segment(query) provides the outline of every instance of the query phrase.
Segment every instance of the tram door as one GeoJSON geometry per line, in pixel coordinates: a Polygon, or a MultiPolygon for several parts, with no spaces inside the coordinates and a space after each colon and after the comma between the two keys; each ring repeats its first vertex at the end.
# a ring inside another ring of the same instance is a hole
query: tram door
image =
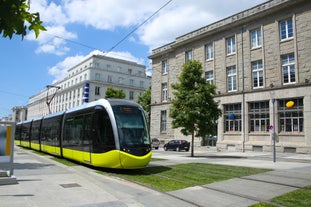
{"type": "Polygon", "coordinates": [[[66,117],[64,126],[63,145],[63,154],[64,156],[75,160],[80,161],[87,163],[91,162],[90,146],[91,142],[90,141],[91,135],[92,113],[82,113],[78,113],[68,114],[66,117]]]}
{"type": "Polygon", "coordinates": [[[52,118],[46,119],[42,121],[41,136],[41,150],[48,153],[60,156],[60,129],[61,117],[54,117],[52,118]]]}
{"type": "Polygon", "coordinates": [[[92,114],[86,114],[84,117],[84,130],[83,143],[82,145],[84,153],[83,154],[83,158],[84,162],[89,163],[91,163],[91,153],[92,135],[92,114]]]}

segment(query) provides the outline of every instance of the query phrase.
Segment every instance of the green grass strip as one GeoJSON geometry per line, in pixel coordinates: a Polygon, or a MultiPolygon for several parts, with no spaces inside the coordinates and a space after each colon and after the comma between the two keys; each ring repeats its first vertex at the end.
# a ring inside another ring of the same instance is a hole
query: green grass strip
{"type": "Polygon", "coordinates": [[[265,172],[270,170],[265,169],[242,167],[221,165],[201,163],[191,163],[189,164],[183,164],[167,166],[148,167],[144,169],[138,170],[117,170],[101,171],[100,173],[116,176],[129,180],[134,181],[141,184],[164,192],[176,190],[198,185],[203,185],[212,183],[237,177],[245,176],[265,172]]]}
{"type": "Polygon", "coordinates": [[[305,188],[290,192],[286,194],[271,199],[271,203],[272,202],[278,205],[274,205],[262,202],[257,204],[252,205],[251,207],[275,207],[279,206],[294,207],[310,207],[311,205],[311,186],[306,186],[305,188]]]}

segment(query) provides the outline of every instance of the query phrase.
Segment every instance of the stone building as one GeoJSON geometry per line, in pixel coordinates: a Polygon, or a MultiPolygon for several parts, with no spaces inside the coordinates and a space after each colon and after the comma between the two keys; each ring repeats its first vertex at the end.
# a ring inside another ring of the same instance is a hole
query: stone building
{"type": "Polygon", "coordinates": [[[136,101],[139,95],[145,91],[150,85],[152,79],[145,74],[146,66],[134,62],[100,55],[93,55],[77,65],[69,69],[67,77],[60,81],[59,81],[52,85],[48,85],[44,90],[33,96],[29,99],[27,120],[43,116],[47,114],[66,110],[73,107],[78,106],[86,102],[94,101],[105,97],[105,94],[108,87],[123,91],[126,95],[126,99],[136,101]]]}
{"type": "Polygon", "coordinates": [[[271,0],[249,9],[176,38],[173,42],[153,50],[151,55],[152,65],[151,136],[164,140],[181,138],[190,139],[180,134],[180,129],[172,129],[169,115],[170,101],[174,98],[171,84],[176,82],[184,63],[193,58],[201,62],[205,73],[206,81],[215,84],[217,89],[216,101],[218,101],[223,114],[217,122],[217,133],[209,138],[198,138],[195,145],[214,145],[211,139],[217,137],[216,149],[226,151],[273,151],[275,146],[277,152],[284,152],[311,153],[311,30],[311,1],[305,0],[271,0]]]}

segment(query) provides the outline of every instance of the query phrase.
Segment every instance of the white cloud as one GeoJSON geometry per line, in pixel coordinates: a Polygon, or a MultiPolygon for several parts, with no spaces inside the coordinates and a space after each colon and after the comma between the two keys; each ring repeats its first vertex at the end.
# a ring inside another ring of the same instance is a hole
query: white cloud
{"type": "Polygon", "coordinates": [[[67,75],[67,70],[79,63],[86,58],[86,56],[76,55],[77,56],[68,57],[66,58],[62,61],[58,63],[54,66],[48,69],[48,73],[54,77],[56,79],[52,82],[54,83],[65,78],[67,75]]]}
{"type": "Polygon", "coordinates": [[[182,7],[178,6],[177,7],[166,12],[154,19],[149,23],[144,26],[139,32],[140,37],[143,44],[148,45],[151,49],[158,46],[169,43],[179,36],[186,33],[199,28],[208,23],[206,22],[212,21],[216,18],[204,11],[200,10],[194,5],[190,5],[186,7],[182,7]]]}
{"type": "Polygon", "coordinates": [[[31,1],[30,11],[33,12],[39,12],[40,14],[40,18],[44,23],[46,25],[64,25],[68,23],[66,15],[63,9],[63,5],[57,5],[55,2],[46,0],[34,0],[36,1],[31,1]]]}
{"type": "Polygon", "coordinates": [[[36,49],[36,53],[46,53],[59,55],[63,55],[67,53],[70,49],[70,48],[66,46],[66,40],[72,40],[77,38],[77,34],[67,31],[65,27],[63,26],[48,26],[46,27],[47,31],[45,32],[41,32],[38,38],[36,39],[33,33],[33,32],[29,34],[24,38],[31,41],[37,41],[38,43],[38,48],[36,49]]]}
{"type": "Polygon", "coordinates": [[[112,30],[117,27],[128,27],[133,25],[137,25],[144,21],[151,13],[158,9],[161,4],[165,0],[157,1],[135,0],[128,1],[124,0],[87,0],[89,1],[81,0],[70,0],[66,1],[64,7],[68,16],[68,20],[72,22],[79,23],[85,25],[89,25],[95,28],[103,30],[112,30]]]}

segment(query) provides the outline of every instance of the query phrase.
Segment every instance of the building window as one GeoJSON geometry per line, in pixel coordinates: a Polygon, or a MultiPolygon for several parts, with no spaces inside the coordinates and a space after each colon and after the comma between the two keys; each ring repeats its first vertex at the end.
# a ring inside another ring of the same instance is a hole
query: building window
{"type": "Polygon", "coordinates": [[[226,39],[226,47],[227,55],[234,54],[236,50],[236,47],[235,36],[233,36],[226,39]]]}
{"type": "Polygon", "coordinates": [[[119,77],[118,79],[118,83],[120,84],[124,84],[123,83],[124,78],[123,77],[119,77]]]}
{"type": "Polygon", "coordinates": [[[143,88],[144,88],[144,81],[140,81],[140,87],[143,88]]]}
{"type": "Polygon", "coordinates": [[[165,132],[166,130],[167,116],[167,112],[168,111],[164,110],[162,112],[161,110],[161,115],[160,126],[160,130],[161,132],[165,132]]]}
{"type": "Polygon", "coordinates": [[[236,66],[229,66],[231,67],[227,67],[227,86],[228,92],[236,91],[237,89],[237,79],[236,66]]]}
{"type": "Polygon", "coordinates": [[[163,60],[162,63],[162,74],[167,74],[168,70],[168,61],[167,60],[163,60]]]}
{"type": "Polygon", "coordinates": [[[262,37],[261,30],[260,28],[252,31],[251,32],[251,48],[254,48],[261,47],[262,43],[262,37]]]}
{"type": "Polygon", "coordinates": [[[241,132],[242,125],[241,112],[241,105],[240,103],[238,104],[232,104],[224,105],[224,109],[225,131],[227,132],[232,131],[236,131],[241,132]]]}
{"type": "Polygon", "coordinates": [[[282,66],[282,71],[283,83],[286,84],[291,83],[295,83],[295,58],[293,53],[285,55],[283,55],[281,56],[282,66]]]}
{"type": "Polygon", "coordinates": [[[206,83],[213,84],[213,78],[214,80],[213,71],[208,71],[206,72],[205,73],[206,83]]]}
{"type": "Polygon", "coordinates": [[[210,60],[214,58],[214,53],[213,44],[211,43],[206,45],[205,46],[205,52],[206,60],[210,60]]]}
{"type": "Polygon", "coordinates": [[[278,115],[279,113],[279,123],[280,123],[279,127],[279,131],[282,132],[303,132],[303,125],[304,120],[303,113],[303,100],[302,98],[299,98],[295,99],[291,99],[279,100],[278,115]],[[286,103],[290,101],[294,101],[294,106],[291,108],[286,107],[286,103]]]}
{"type": "Polygon", "coordinates": [[[162,86],[162,101],[167,101],[167,96],[168,96],[167,92],[168,88],[167,87],[167,83],[163,83],[162,86]]]}
{"type": "Polygon", "coordinates": [[[263,69],[262,60],[259,60],[255,61],[251,63],[252,71],[252,76],[253,88],[258,88],[263,87],[263,69]]]}
{"type": "Polygon", "coordinates": [[[100,87],[96,86],[95,87],[95,95],[100,95],[100,87]]]}
{"type": "Polygon", "coordinates": [[[132,75],[130,74],[132,74],[132,69],[128,69],[128,74],[132,75]]]}
{"type": "Polygon", "coordinates": [[[112,77],[113,76],[109,75],[108,76],[107,82],[111,83],[112,81],[112,77]]]}
{"type": "Polygon", "coordinates": [[[98,73],[95,74],[95,79],[96,81],[100,81],[100,74],[98,73]]]}
{"type": "Polygon", "coordinates": [[[193,59],[193,54],[192,50],[189,50],[185,52],[185,62],[187,63],[191,60],[193,59]]]}
{"type": "Polygon", "coordinates": [[[134,100],[134,91],[129,91],[129,100],[134,100]]]}
{"type": "Polygon", "coordinates": [[[134,84],[134,80],[132,79],[130,79],[130,86],[133,86],[134,84]]]}
{"type": "Polygon", "coordinates": [[[257,102],[249,103],[249,111],[250,127],[250,131],[253,132],[268,132],[269,130],[270,123],[269,114],[269,101],[266,101],[262,102],[257,102]]]}
{"type": "Polygon", "coordinates": [[[279,25],[280,27],[280,36],[281,40],[285,40],[293,37],[293,24],[292,19],[288,19],[284,21],[281,21],[279,25]]]}

